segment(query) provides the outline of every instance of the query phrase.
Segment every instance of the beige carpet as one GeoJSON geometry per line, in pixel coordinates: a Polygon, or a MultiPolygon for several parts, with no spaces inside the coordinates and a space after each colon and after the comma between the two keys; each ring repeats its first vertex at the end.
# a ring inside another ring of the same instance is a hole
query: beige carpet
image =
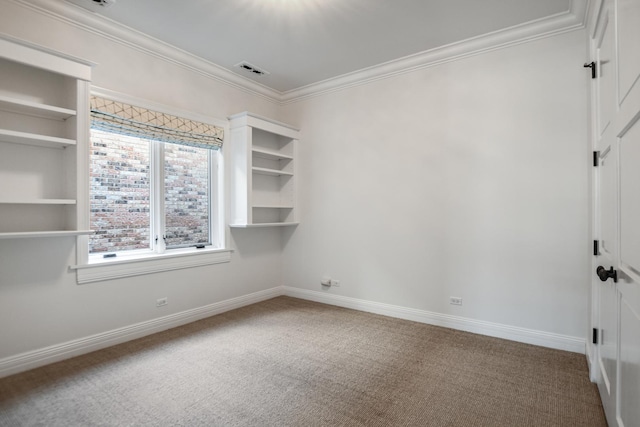
{"type": "Polygon", "coordinates": [[[168,331],[0,380],[0,426],[429,426],[563,426],[607,426],[596,387],[589,382],[585,356],[543,348],[284,297],[280,297],[168,331]]]}

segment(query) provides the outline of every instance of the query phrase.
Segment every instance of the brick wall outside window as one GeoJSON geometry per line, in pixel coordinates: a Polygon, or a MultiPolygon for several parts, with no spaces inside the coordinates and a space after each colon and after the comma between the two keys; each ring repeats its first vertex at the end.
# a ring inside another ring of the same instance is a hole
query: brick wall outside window
{"type": "Polygon", "coordinates": [[[208,150],[199,148],[170,144],[165,144],[165,215],[167,246],[182,246],[209,242],[209,193],[208,182],[209,178],[208,155],[208,150]]]}
{"type": "MultiPolygon", "coordinates": [[[[149,248],[150,218],[150,161],[148,140],[91,130],[90,192],[90,217],[91,229],[97,231],[90,239],[90,253],[97,253],[149,248]]],[[[172,246],[189,245],[209,242],[208,159],[207,150],[169,144],[165,146],[165,192],[167,245],[172,246]]]]}

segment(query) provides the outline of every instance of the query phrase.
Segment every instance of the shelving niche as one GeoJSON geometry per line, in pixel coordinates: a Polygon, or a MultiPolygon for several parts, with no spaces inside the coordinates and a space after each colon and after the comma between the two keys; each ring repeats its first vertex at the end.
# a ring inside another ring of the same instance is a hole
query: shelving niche
{"type": "Polygon", "coordinates": [[[23,41],[2,36],[0,40],[0,184],[0,239],[57,236],[71,236],[91,233],[79,228],[80,219],[87,211],[82,195],[87,177],[80,169],[84,167],[83,156],[87,157],[88,123],[88,98],[91,64],[23,41]]]}
{"type": "Polygon", "coordinates": [[[296,159],[299,130],[291,126],[246,112],[229,117],[231,125],[231,143],[232,193],[230,226],[243,228],[256,227],[291,226],[299,224],[296,206],[296,159]]]}

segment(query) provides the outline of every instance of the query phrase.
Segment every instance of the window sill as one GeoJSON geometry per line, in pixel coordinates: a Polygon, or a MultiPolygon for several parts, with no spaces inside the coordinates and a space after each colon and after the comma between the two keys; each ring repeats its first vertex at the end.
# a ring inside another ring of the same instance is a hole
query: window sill
{"type": "Polygon", "coordinates": [[[119,259],[101,260],[92,264],[70,266],[71,270],[76,270],[78,284],[83,284],[128,277],[187,268],[230,262],[232,250],[226,249],[210,249],[208,250],[193,250],[133,257],[126,259],[119,259]]]}

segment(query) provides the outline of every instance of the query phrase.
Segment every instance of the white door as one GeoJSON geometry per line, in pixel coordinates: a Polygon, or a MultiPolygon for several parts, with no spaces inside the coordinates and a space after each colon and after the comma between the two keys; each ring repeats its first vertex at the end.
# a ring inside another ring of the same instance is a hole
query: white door
{"type": "Polygon", "coordinates": [[[597,78],[594,86],[596,98],[594,151],[596,151],[599,165],[595,170],[595,200],[594,231],[598,239],[599,254],[594,257],[593,277],[597,298],[594,308],[597,312],[595,317],[599,331],[597,357],[597,382],[609,425],[623,427],[640,426],[640,0],[603,0],[592,45],[597,67],[597,78]]]}
{"type": "Polygon", "coordinates": [[[594,41],[596,73],[595,87],[597,100],[596,115],[595,161],[598,166],[595,172],[595,190],[596,206],[594,231],[598,239],[599,254],[593,267],[594,273],[593,278],[597,300],[597,311],[596,322],[598,330],[597,337],[599,347],[596,354],[599,372],[597,383],[610,426],[614,424],[609,414],[615,414],[617,383],[617,285],[611,278],[603,282],[596,273],[596,267],[602,267],[607,271],[616,264],[617,241],[616,160],[617,155],[613,125],[615,85],[615,63],[614,59],[615,45],[613,2],[607,2],[604,6],[597,25],[596,37],[594,41]]]}

